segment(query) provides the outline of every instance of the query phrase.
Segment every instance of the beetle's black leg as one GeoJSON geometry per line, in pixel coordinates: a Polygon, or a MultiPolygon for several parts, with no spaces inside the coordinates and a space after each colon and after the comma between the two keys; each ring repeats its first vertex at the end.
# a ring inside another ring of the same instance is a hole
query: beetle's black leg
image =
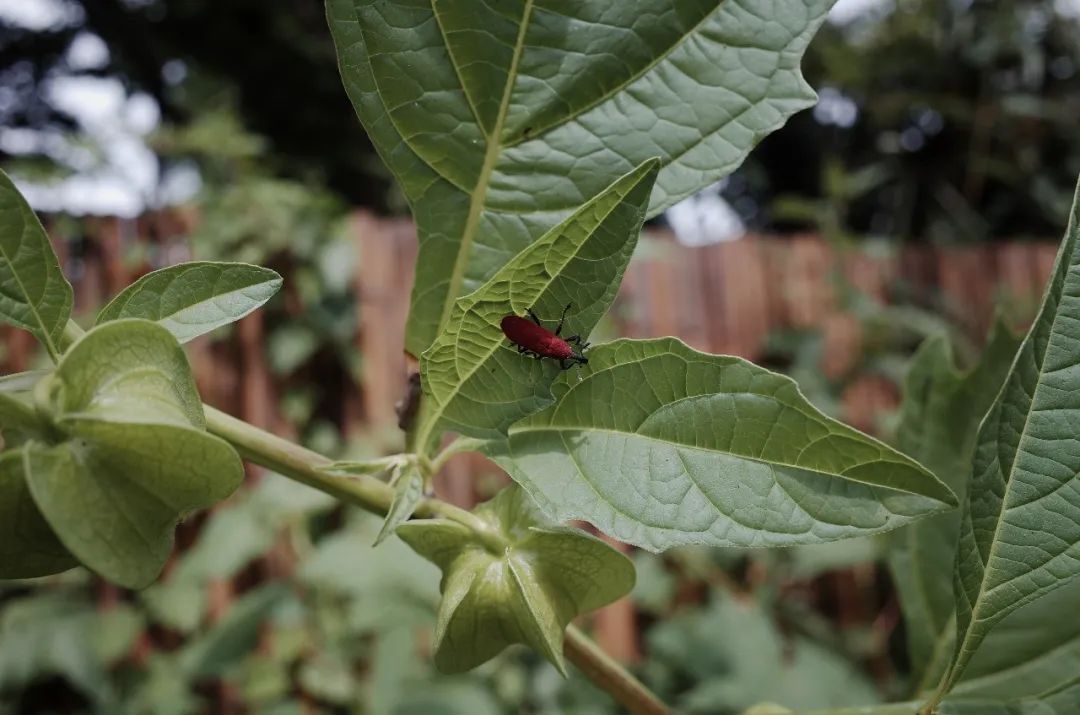
{"type": "Polygon", "coordinates": [[[567,343],[576,344],[581,350],[581,345],[582,339],[580,335],[573,335],[564,339],[567,343]]]}
{"type": "Polygon", "coordinates": [[[571,307],[573,303],[568,303],[564,309],[557,326],[555,331],[555,335],[560,335],[562,330],[565,318],[568,311],[571,307]]]}
{"type": "Polygon", "coordinates": [[[559,363],[561,370],[565,371],[569,369],[573,365],[573,361],[568,361],[564,359],[560,359],[559,363]]]}
{"type": "Polygon", "coordinates": [[[541,321],[536,315],[530,307],[527,311],[529,315],[536,325],[543,327],[541,321]]]}
{"type": "Polygon", "coordinates": [[[518,354],[523,354],[526,350],[525,346],[520,345],[516,345],[518,354]]]}

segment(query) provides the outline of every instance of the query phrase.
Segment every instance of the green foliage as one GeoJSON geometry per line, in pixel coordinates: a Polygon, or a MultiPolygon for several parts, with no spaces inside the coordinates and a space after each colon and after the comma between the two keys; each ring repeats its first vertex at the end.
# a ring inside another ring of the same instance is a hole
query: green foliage
{"type": "Polygon", "coordinates": [[[548,511],[561,520],[584,518],[617,538],[655,551],[689,543],[729,546],[786,545],[821,542],[889,529],[957,503],[948,488],[919,464],[867,436],[821,414],[808,403],[792,381],[737,358],[702,354],[673,339],[646,341],[621,340],[594,348],[581,375],[566,374],[555,385],[556,404],[514,425],[507,440],[489,446],[489,452],[548,511]]]}
{"type": "Polygon", "coordinates": [[[148,585],[160,571],[172,548],[172,531],[179,520],[194,509],[203,508],[229,495],[239,485],[243,472],[238,456],[226,442],[205,432],[202,408],[187,361],[172,335],[164,328],[139,318],[114,321],[89,332],[64,355],[54,372],[35,388],[39,409],[47,415],[52,438],[46,443],[31,440],[20,449],[26,482],[33,500],[67,550],[92,569],[119,584],[137,588],[148,585]]]}
{"type": "Polygon", "coordinates": [[[472,530],[459,522],[447,520],[417,520],[398,526],[397,533],[407,544],[442,570],[442,596],[434,635],[435,663],[444,673],[464,672],[486,661],[513,643],[526,643],[542,653],[564,674],[563,632],[572,618],[618,599],[630,591],[634,582],[634,568],[627,558],[603,542],[580,531],[557,526],[543,516],[522,489],[506,488],[490,501],[478,506],[474,512],[484,524],[485,531],[472,530]]]}
{"type": "MultiPolygon", "coordinates": [[[[499,656],[510,644],[525,643],[555,667],[535,664],[529,682],[566,671],[564,647],[591,679],[635,709],[653,697],[621,667],[565,635],[570,620],[632,592],[634,563],[602,540],[558,522],[584,518],[614,537],[657,551],[696,543],[733,547],[800,545],[787,556],[681,550],[642,569],[659,582],[636,592],[656,615],[676,612],[689,572],[739,593],[720,561],[753,560],[783,575],[742,602],[705,593],[709,608],[665,621],[652,632],[648,676],[687,713],[830,707],[878,699],[841,651],[865,652],[838,638],[825,647],[820,620],[776,597],[785,575],[806,578],[874,557],[877,547],[867,539],[822,553],[807,546],[905,527],[887,549],[908,619],[919,694],[942,672],[954,613],[957,650],[928,712],[1072,712],[1080,693],[1068,661],[1077,651],[1077,628],[1048,628],[1035,603],[1062,611],[1076,594],[1078,365],[1080,194],[1042,310],[1021,346],[1000,331],[970,374],[958,374],[944,341],[928,343],[910,371],[897,451],[815,410],[793,381],[737,358],[699,353],[673,338],[616,341],[592,348],[587,365],[568,373],[515,354],[498,322],[531,309],[552,318],[569,303],[568,326],[587,337],[614,298],[644,218],[731,172],[758,139],[813,99],[797,63],[830,4],[752,1],[553,5],[524,0],[497,9],[473,0],[395,3],[329,0],[328,14],[349,96],[414,209],[421,245],[406,347],[421,357],[422,395],[408,453],[338,464],[202,405],[180,342],[232,322],[265,303],[281,286],[277,272],[252,265],[197,263],[163,269],[134,283],[101,312],[98,325],[85,336],[70,320],[71,292],[38,221],[6,176],[0,184],[0,316],[36,334],[57,361],[55,369],[0,381],[0,577],[39,576],[82,564],[119,585],[144,588],[162,572],[178,520],[231,494],[243,476],[235,445],[252,461],[386,517],[381,525],[326,512],[330,504],[259,490],[210,518],[202,538],[165,580],[134,599],[142,610],[87,617],[77,599],[7,604],[0,631],[31,655],[18,662],[0,645],[0,685],[61,673],[98,709],[189,713],[205,705],[191,689],[220,677],[259,712],[296,712],[305,698],[346,710],[488,712],[528,702],[556,712],[587,701],[485,682],[521,653],[499,656]],[[450,454],[484,449],[518,482],[470,513],[423,493],[450,454]],[[294,581],[249,589],[221,619],[211,619],[206,585],[235,575],[275,544],[283,531],[302,560],[294,581]],[[140,676],[115,691],[107,676],[145,619],[190,636],[184,646],[151,654],[140,676]],[[412,693],[431,670],[415,656],[411,630],[434,619],[433,664],[445,673],[482,672],[412,693]],[[99,628],[113,628],[117,637],[69,646],[99,628]],[[446,430],[467,436],[433,455],[446,430]],[[942,578],[955,554],[955,594],[942,578]],[[784,636],[768,607],[787,620],[784,636]]],[[[339,348],[351,342],[350,254],[329,238],[335,209],[304,187],[258,175],[210,203],[218,251],[301,265],[294,294],[321,317],[273,336],[279,370],[289,373],[313,359],[322,329],[339,348]]],[[[260,153],[259,141],[249,136],[221,159],[219,180],[260,153]]],[[[836,194],[851,200],[883,179],[872,170],[836,194]]],[[[867,712],[910,712],[919,705],[872,706],[867,712]]],[[[843,216],[825,218],[840,236],[843,216]]]]}
{"type": "Polygon", "coordinates": [[[874,688],[847,660],[805,637],[785,638],[759,604],[720,597],[700,609],[679,614],[659,625],[649,633],[648,642],[654,658],[647,672],[662,690],[675,691],[680,683],[693,683],[683,692],[669,692],[681,712],[717,715],[735,715],[758,703],[767,702],[780,706],[804,709],[856,704],[869,705],[879,700],[874,688]]]}
{"type": "MultiPolygon", "coordinates": [[[[978,425],[999,390],[1021,340],[1004,325],[998,322],[978,363],[965,373],[955,367],[950,344],[944,336],[928,339],[912,360],[905,382],[905,392],[896,439],[898,448],[926,465],[961,498],[965,499],[978,425]]],[[[953,644],[954,599],[951,579],[955,558],[955,548],[960,532],[960,511],[953,511],[924,519],[888,535],[888,563],[904,609],[913,681],[923,689],[933,686],[941,676],[953,644]]]]}
{"type": "Polygon", "coordinates": [[[278,291],[283,279],[274,271],[254,265],[205,262],[191,262],[158,270],[144,276],[126,288],[103,308],[97,316],[97,324],[124,318],[140,318],[156,322],[164,326],[182,343],[235,321],[260,307],[278,291]]]}
{"type": "Polygon", "coordinates": [[[399,526],[411,517],[423,495],[426,479],[419,466],[413,463],[402,465],[395,465],[392,470],[391,484],[394,488],[394,497],[382,527],[375,541],[375,545],[379,544],[399,526]]]}
{"type": "Polygon", "coordinates": [[[545,315],[559,315],[569,305],[566,318],[573,331],[587,336],[609,307],[634,248],[658,166],[657,161],[648,161],[618,180],[507,263],[476,291],[457,300],[446,329],[422,356],[421,369],[425,394],[416,443],[418,449],[426,449],[445,428],[479,438],[500,437],[513,422],[551,403],[549,386],[556,373],[555,364],[524,360],[507,342],[499,323],[508,314],[523,315],[529,310],[545,315]]]}
{"type": "Polygon", "coordinates": [[[1077,496],[1080,455],[1073,426],[1080,415],[1080,386],[1077,367],[1077,323],[1080,319],[1080,259],[1077,243],[1080,235],[1080,187],[1072,216],[1038,316],[1025,338],[1001,390],[979,428],[972,468],[972,480],[963,507],[956,565],[957,650],[940,692],[945,693],[956,683],[992,627],[1012,611],[1068,583],[1077,573],[1080,514],[1080,500],[1077,496]]]}
{"type": "Polygon", "coordinates": [[[0,578],[9,579],[31,578],[60,572],[76,566],[78,562],[62,545],[34,502],[27,484],[24,451],[12,449],[0,454],[0,553],[0,578]]]}
{"type": "Polygon", "coordinates": [[[54,359],[59,356],[62,334],[71,312],[73,297],[72,289],[60,270],[59,263],[41,223],[7,175],[0,170],[0,319],[32,332],[45,346],[54,359]]]}
{"type": "Polygon", "coordinates": [[[386,4],[364,0],[329,0],[327,8],[345,87],[378,152],[394,174],[411,203],[421,241],[406,343],[409,352],[419,356],[448,325],[455,299],[476,289],[514,256],[618,176],[655,155],[663,160],[647,213],[651,216],[734,170],[758,140],[815,99],[797,68],[801,56],[831,3],[691,0],[673,6],[661,0],[620,5],[579,3],[553,8],[527,0],[517,0],[499,11],[470,0],[386,4]],[[482,47],[484,62],[475,61],[482,47]]]}

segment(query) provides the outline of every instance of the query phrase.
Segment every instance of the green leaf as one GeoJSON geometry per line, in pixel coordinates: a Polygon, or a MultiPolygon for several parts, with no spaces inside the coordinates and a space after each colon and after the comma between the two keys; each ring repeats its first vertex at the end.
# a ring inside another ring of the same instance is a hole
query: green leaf
{"type": "Polygon", "coordinates": [[[1054,692],[1073,681],[1077,674],[1077,664],[1080,660],[1080,618],[1062,618],[1060,614],[1071,614],[1080,600],[1080,578],[1038,600],[1018,609],[1004,618],[989,634],[951,694],[957,698],[996,698],[1002,701],[1019,698],[1039,697],[1043,693],[1054,692]]]}
{"type": "Polygon", "coordinates": [[[750,0],[613,3],[598,0],[559,4],[516,0],[498,6],[474,0],[414,0],[389,4],[370,0],[327,0],[327,11],[345,87],[375,146],[411,201],[421,243],[406,342],[409,352],[418,356],[448,323],[455,298],[476,289],[512,257],[617,176],[656,154],[664,160],[648,209],[651,216],[733,171],[760,138],[780,127],[792,113],[812,105],[816,97],[799,72],[800,56],[830,7],[830,0],[750,0]]]}
{"type": "Polygon", "coordinates": [[[808,709],[855,703],[874,703],[878,698],[873,686],[854,664],[807,638],[781,633],[767,612],[754,602],[717,597],[711,602],[695,609],[688,609],[657,624],[647,635],[653,673],[663,673],[668,681],[683,682],[691,685],[674,705],[680,713],[742,713],[753,704],[766,700],[773,705],[808,709]]]}
{"type": "Polygon", "coordinates": [[[72,288],[61,272],[58,260],[41,223],[6,173],[0,171],[0,319],[33,333],[55,359],[60,355],[63,330],[70,316],[73,298],[72,288]]]}
{"type": "Polygon", "coordinates": [[[1068,228],[1037,317],[1024,340],[1002,388],[979,428],[968,497],[964,502],[956,565],[957,648],[949,672],[938,693],[946,694],[959,679],[991,628],[1010,612],[1068,583],[1080,570],[1080,446],[1075,430],[1080,421],[1080,256],[1076,246],[1080,230],[1080,192],[1078,188],[1068,228]]]}
{"type": "MultiPolygon", "coordinates": [[[[6,601],[0,614],[0,683],[5,695],[24,691],[35,682],[46,682],[50,677],[61,676],[90,701],[84,711],[99,713],[119,712],[112,680],[107,672],[100,651],[100,645],[94,641],[101,618],[91,602],[74,598],[71,593],[42,591],[29,596],[6,601]]],[[[6,705],[12,702],[6,697],[1,701],[6,705]]]]}
{"type": "Polygon", "coordinates": [[[0,579],[14,579],[29,578],[62,572],[79,564],[74,557],[65,549],[39,511],[28,490],[24,474],[22,450],[11,450],[0,454],[0,579]]]}
{"type": "Polygon", "coordinates": [[[951,698],[942,703],[937,711],[937,715],[1073,715],[1080,711],[1080,681],[1074,676],[1072,682],[1055,689],[1035,696],[1010,698],[1004,700],[951,698]]]}
{"type": "Polygon", "coordinates": [[[238,455],[226,442],[205,432],[201,403],[181,347],[166,329],[149,321],[125,319],[94,328],[68,350],[52,375],[41,382],[35,392],[40,411],[48,415],[53,430],[62,439],[56,444],[28,443],[25,447],[24,471],[33,499],[63,545],[84,564],[118,584],[139,589],[156,578],[170,552],[175,524],[192,510],[205,507],[229,495],[241,482],[243,471],[238,455]]]}
{"type": "MultiPolygon", "coordinates": [[[[997,323],[978,363],[965,373],[956,368],[949,341],[943,336],[930,338],[920,347],[907,373],[897,435],[897,448],[927,466],[962,499],[966,494],[975,439],[979,423],[1002,384],[1021,340],[1002,323],[997,323]]],[[[955,545],[959,536],[960,511],[953,511],[924,519],[887,535],[887,560],[899,597],[905,619],[913,681],[919,691],[936,685],[947,664],[954,638],[954,600],[951,577],[955,560],[955,545]]]]}
{"type": "Polygon", "coordinates": [[[541,653],[565,675],[562,646],[565,629],[571,618],[607,604],[630,592],[634,583],[634,569],[630,560],[600,540],[581,531],[557,526],[545,519],[523,491],[511,486],[473,511],[491,530],[479,533],[453,520],[412,520],[399,526],[396,533],[413,549],[443,570],[442,595],[434,637],[435,665],[445,673],[464,672],[492,658],[512,643],[526,643],[541,653]]]}
{"type": "Polygon", "coordinates": [[[168,330],[152,322],[136,319],[125,319],[100,326],[87,333],[71,347],[52,375],[41,381],[36,389],[37,399],[57,423],[67,420],[95,420],[120,423],[166,424],[204,429],[205,425],[202,404],[186,357],[182,349],[168,330]]]}
{"type": "Polygon", "coordinates": [[[104,307],[97,316],[97,324],[124,318],[141,318],[159,323],[166,328],[182,343],[240,319],[260,307],[280,289],[283,280],[276,272],[259,266],[241,263],[207,262],[190,262],[161,269],[145,275],[126,288],[104,307]]]}
{"type": "Polygon", "coordinates": [[[189,643],[180,654],[179,667],[189,678],[220,677],[223,670],[231,666],[255,648],[262,628],[272,610],[290,593],[283,584],[269,584],[246,594],[232,606],[221,621],[202,637],[189,643]]]}
{"type": "Polygon", "coordinates": [[[514,425],[506,441],[488,444],[487,452],[557,520],[585,519],[615,538],[655,551],[693,542],[717,546],[773,546],[823,542],[887,530],[957,503],[949,489],[919,464],[883,444],[820,413],[804,398],[793,381],[738,358],[700,353],[673,338],[643,341],[620,340],[592,349],[589,364],[578,374],[566,374],[554,384],[556,404],[514,425]]]}
{"type": "Polygon", "coordinates": [[[452,429],[466,435],[491,438],[503,435],[511,423],[551,403],[550,384],[559,370],[555,361],[538,361],[521,356],[505,337],[499,323],[508,314],[525,315],[528,308],[542,316],[559,316],[568,304],[572,305],[565,321],[568,336],[572,331],[586,337],[613,302],[623,273],[633,252],[658,164],[649,160],[617,181],[507,263],[482,287],[457,301],[446,330],[422,356],[421,371],[425,396],[420,414],[417,445],[421,448],[434,442],[443,429],[452,429]]]}
{"type": "Polygon", "coordinates": [[[398,465],[394,467],[392,480],[394,485],[394,496],[389,510],[378,535],[375,540],[375,545],[379,545],[383,540],[395,531],[397,527],[409,519],[423,497],[425,482],[424,475],[415,463],[411,462],[405,465],[398,465]]]}

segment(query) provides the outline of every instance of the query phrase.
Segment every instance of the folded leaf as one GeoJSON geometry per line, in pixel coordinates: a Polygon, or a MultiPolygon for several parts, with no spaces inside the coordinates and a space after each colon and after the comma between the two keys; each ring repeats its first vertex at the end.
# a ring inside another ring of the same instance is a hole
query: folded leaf
{"type": "Polygon", "coordinates": [[[73,298],[72,288],[60,270],[59,263],[41,223],[8,176],[0,170],[0,319],[33,333],[55,359],[59,356],[63,330],[70,316],[73,298]]]}
{"type": "Polygon", "coordinates": [[[442,595],[435,632],[435,665],[445,673],[462,672],[484,663],[513,643],[526,643],[540,652],[565,674],[562,646],[565,627],[574,616],[599,608],[629,592],[634,585],[634,569],[630,560],[600,540],[578,530],[559,527],[546,520],[524,492],[511,486],[473,511],[491,530],[481,534],[459,523],[445,519],[408,521],[397,528],[398,535],[413,549],[443,570],[442,595]]]}
{"type": "Polygon", "coordinates": [[[1077,439],[1080,411],[1080,256],[1076,246],[1080,232],[1080,192],[1078,188],[1068,228],[1038,314],[1020,348],[1003,387],[981,424],[976,444],[970,490],[964,503],[956,565],[957,649],[938,696],[948,692],[959,679],[991,628],[1010,612],[1070,582],[1080,571],[1080,443],[1077,439]]]}
{"type": "Polygon", "coordinates": [[[167,329],[182,343],[242,318],[262,305],[278,291],[282,283],[281,276],[269,269],[242,263],[192,262],[160,269],[143,276],[123,290],[98,313],[97,324],[124,318],[141,318],[157,322],[167,329]]]}
{"type": "Polygon", "coordinates": [[[495,5],[475,0],[415,0],[387,3],[370,0],[327,0],[327,12],[345,87],[375,146],[400,183],[413,208],[421,244],[406,340],[408,351],[418,356],[448,323],[454,299],[477,288],[512,257],[616,177],[654,155],[664,160],[649,206],[650,216],[711,184],[737,167],[754,144],[816,98],[799,71],[800,56],[830,7],[830,0],[750,0],[612,3],[595,0],[567,3],[515,0],[495,5]]]}
{"type": "Polygon", "coordinates": [[[593,348],[588,365],[578,374],[565,375],[554,384],[556,404],[512,426],[507,440],[488,444],[487,451],[555,520],[585,519],[613,537],[655,551],[693,542],[718,546],[773,546],[822,542],[887,530],[957,503],[949,489],[922,466],[885,445],[820,413],[803,397],[793,381],[738,358],[701,353],[671,338],[645,341],[621,340],[593,348]]]}
{"type": "MultiPolygon", "coordinates": [[[[979,423],[1001,386],[1021,339],[1000,322],[994,329],[978,363],[965,373],[956,369],[949,342],[943,335],[926,340],[913,359],[904,383],[904,396],[896,441],[899,449],[930,469],[962,499],[966,496],[972,454],[979,423]]],[[[961,512],[956,510],[923,519],[887,535],[887,559],[904,614],[913,682],[918,692],[937,685],[951,653],[955,633],[952,579],[961,512]]]]}
{"type": "Polygon", "coordinates": [[[420,448],[436,440],[442,430],[448,429],[476,437],[497,437],[505,433],[510,424],[550,403],[550,384],[559,370],[556,361],[540,362],[520,355],[503,333],[499,322],[507,315],[525,315],[530,308],[540,316],[559,316],[567,305],[571,306],[565,320],[565,333],[587,336],[610,306],[634,249],[658,163],[650,160],[617,181],[507,263],[484,286],[458,300],[446,330],[422,356],[421,368],[425,396],[420,414],[417,443],[420,448]]]}
{"type": "Polygon", "coordinates": [[[204,417],[192,375],[179,345],[166,328],[145,320],[123,319],[93,329],[73,345],[35,391],[39,411],[47,417],[51,430],[49,442],[32,441],[23,446],[25,478],[35,504],[66,549],[90,568],[120,585],[141,588],[157,577],[170,552],[175,524],[192,510],[208,506],[234,492],[244,475],[238,455],[227,442],[204,432],[204,417]]]}

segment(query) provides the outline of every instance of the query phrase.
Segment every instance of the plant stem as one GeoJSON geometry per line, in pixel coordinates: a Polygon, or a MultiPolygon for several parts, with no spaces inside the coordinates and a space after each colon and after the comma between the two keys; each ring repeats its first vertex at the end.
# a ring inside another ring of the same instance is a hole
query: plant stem
{"type": "Polygon", "coordinates": [[[566,631],[564,642],[564,655],[573,663],[597,686],[605,691],[614,699],[635,715],[667,715],[671,712],[664,703],[633,675],[610,657],[593,641],[574,625],[569,625],[566,631]]]}

